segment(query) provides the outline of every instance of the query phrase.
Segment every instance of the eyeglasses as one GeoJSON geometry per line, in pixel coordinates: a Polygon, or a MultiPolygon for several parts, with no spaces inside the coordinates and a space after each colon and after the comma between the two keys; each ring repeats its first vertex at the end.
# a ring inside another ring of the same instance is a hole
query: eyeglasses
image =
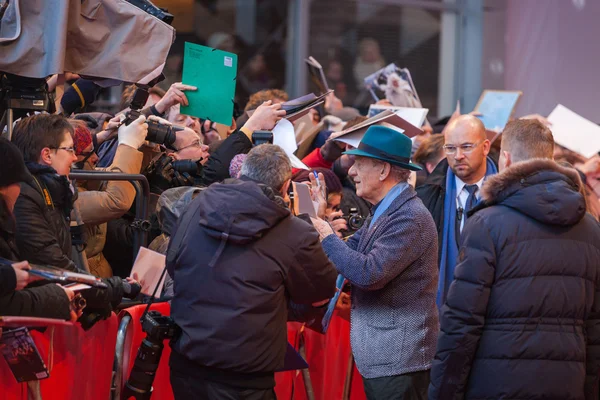
{"type": "Polygon", "coordinates": [[[443,148],[446,154],[448,155],[452,155],[456,153],[459,148],[463,154],[469,154],[480,144],[484,142],[482,141],[479,142],[473,143],[467,143],[456,146],[457,145],[444,145],[443,148]]]}
{"type": "Polygon", "coordinates": [[[196,140],[190,144],[186,146],[180,148],[176,151],[180,151],[188,148],[195,147],[200,148],[202,144],[202,143],[199,139],[197,140],[196,140]]]}
{"type": "Polygon", "coordinates": [[[72,154],[75,154],[75,148],[73,147],[50,147],[50,149],[59,150],[63,150],[68,152],[72,154]]]}

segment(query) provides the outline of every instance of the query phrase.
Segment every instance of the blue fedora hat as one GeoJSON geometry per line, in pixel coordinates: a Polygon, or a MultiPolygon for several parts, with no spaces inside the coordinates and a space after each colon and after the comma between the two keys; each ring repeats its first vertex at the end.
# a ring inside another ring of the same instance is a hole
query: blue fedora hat
{"type": "Polygon", "coordinates": [[[421,167],[410,162],[412,142],[406,135],[394,129],[378,125],[372,125],[367,130],[360,142],[358,148],[344,152],[344,154],[373,158],[396,165],[409,170],[416,171],[421,171],[421,167]]]}

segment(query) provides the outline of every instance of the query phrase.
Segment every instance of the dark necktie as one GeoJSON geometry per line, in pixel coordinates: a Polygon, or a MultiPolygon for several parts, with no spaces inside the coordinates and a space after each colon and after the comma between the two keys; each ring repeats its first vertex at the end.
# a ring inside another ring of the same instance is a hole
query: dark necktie
{"type": "Polygon", "coordinates": [[[465,185],[464,189],[465,188],[469,194],[465,205],[464,214],[465,222],[467,218],[467,212],[473,208],[477,202],[476,193],[479,187],[475,184],[472,185],[465,185]]]}

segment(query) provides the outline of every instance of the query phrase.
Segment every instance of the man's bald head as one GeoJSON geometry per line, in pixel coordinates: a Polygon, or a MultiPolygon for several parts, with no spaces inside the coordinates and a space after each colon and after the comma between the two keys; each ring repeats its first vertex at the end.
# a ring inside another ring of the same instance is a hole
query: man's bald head
{"type": "Polygon", "coordinates": [[[471,115],[461,115],[448,123],[444,130],[446,157],[451,168],[455,175],[459,177],[462,181],[468,184],[473,184],[479,181],[485,176],[486,170],[486,158],[489,152],[490,147],[490,143],[487,139],[485,128],[483,124],[478,118],[471,115]]]}
{"type": "Polygon", "coordinates": [[[473,136],[472,139],[479,140],[486,140],[486,132],[485,127],[481,120],[474,116],[466,114],[468,115],[462,115],[452,120],[448,123],[444,129],[444,133],[446,140],[448,135],[455,135],[460,134],[462,137],[467,132],[473,136]]]}

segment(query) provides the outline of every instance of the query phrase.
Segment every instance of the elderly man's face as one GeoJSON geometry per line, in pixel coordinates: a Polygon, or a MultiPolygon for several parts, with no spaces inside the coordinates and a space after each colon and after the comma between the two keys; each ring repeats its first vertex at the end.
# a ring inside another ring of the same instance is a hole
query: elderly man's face
{"type": "Polygon", "coordinates": [[[367,157],[355,156],[355,161],[348,173],[351,178],[353,179],[356,185],[356,192],[358,196],[374,204],[378,203],[378,199],[381,189],[381,183],[380,179],[382,167],[380,163],[376,163],[373,159],[367,157]]]}

